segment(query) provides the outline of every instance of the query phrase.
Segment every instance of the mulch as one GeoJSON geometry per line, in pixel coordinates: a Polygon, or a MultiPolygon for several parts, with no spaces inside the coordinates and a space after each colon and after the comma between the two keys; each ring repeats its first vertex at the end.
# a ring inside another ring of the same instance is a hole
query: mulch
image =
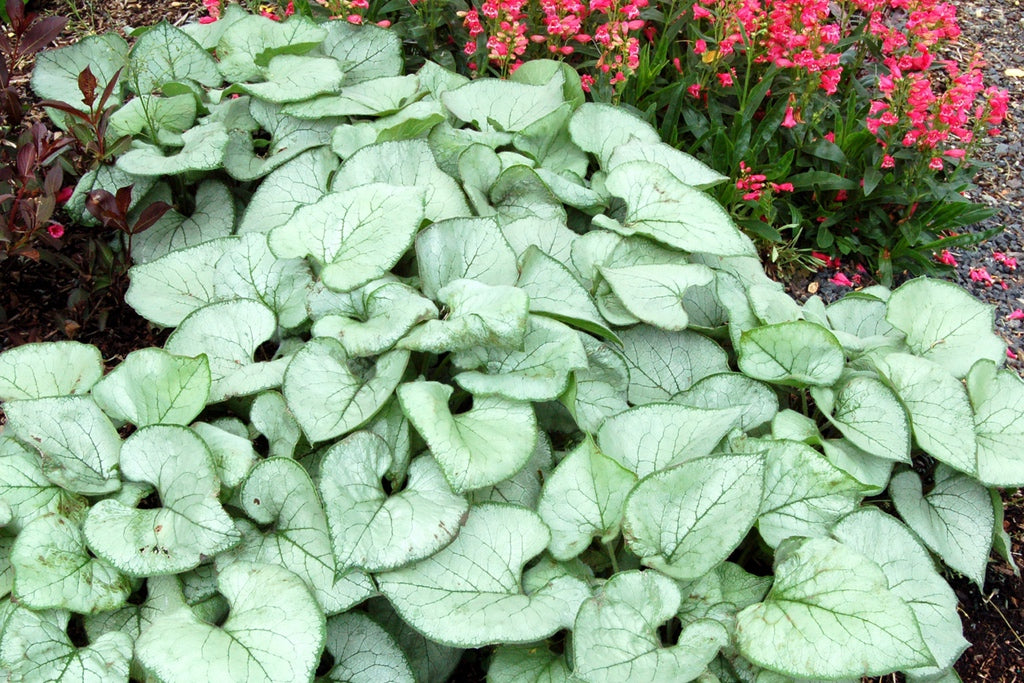
{"type": "MultiPolygon", "coordinates": [[[[1004,233],[973,249],[953,250],[958,264],[951,278],[994,307],[997,332],[1005,338],[1018,359],[1008,359],[1008,366],[1024,372],[1024,322],[1007,318],[1015,309],[1024,308],[1024,104],[1024,51],[1019,48],[1024,25],[1023,0],[969,0],[958,3],[964,46],[979,49],[987,60],[986,82],[1011,90],[1010,111],[1001,136],[992,140],[981,157],[989,164],[977,176],[978,189],[969,196],[997,208],[997,215],[972,229],[981,231],[993,225],[1005,226],[1004,233]],[[1006,269],[992,255],[999,251],[1022,262],[1017,270],[1006,269]],[[971,279],[970,270],[984,267],[993,277],[991,286],[971,279]]],[[[168,332],[153,327],[122,302],[126,282],[113,282],[101,295],[77,302],[79,290],[92,290],[98,283],[87,271],[87,228],[69,226],[59,252],[79,266],[7,260],[0,265],[0,350],[28,342],[73,339],[98,345],[107,363],[114,366],[131,350],[162,344],[168,332]]],[[[959,576],[949,576],[959,599],[965,637],[974,644],[958,662],[956,669],[965,683],[1024,683],[1024,583],[1001,558],[991,559],[983,592],[959,576]]],[[[86,34],[149,25],[164,19],[180,24],[202,15],[201,3],[194,0],[159,3],[134,0],[45,0],[29,3],[37,10],[73,17],[59,43],[66,44],[86,34]]],[[[1013,539],[1013,553],[1018,564],[1024,566],[1024,490],[1003,492],[1007,503],[1004,526],[1013,539]]],[[[788,288],[796,297],[805,298],[813,292],[830,301],[848,291],[829,282],[832,270],[791,281],[788,288]]],[[[482,680],[483,652],[467,657],[468,666],[459,668],[453,681],[482,680]]],[[[879,681],[901,680],[896,675],[879,681]]]]}

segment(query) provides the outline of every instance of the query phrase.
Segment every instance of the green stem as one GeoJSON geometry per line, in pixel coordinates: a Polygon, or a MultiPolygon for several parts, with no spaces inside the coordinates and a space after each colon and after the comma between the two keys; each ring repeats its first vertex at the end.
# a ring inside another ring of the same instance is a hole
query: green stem
{"type": "Polygon", "coordinates": [[[619,568],[616,556],[615,540],[609,542],[603,543],[605,549],[608,553],[614,574],[619,572],[619,568]]]}

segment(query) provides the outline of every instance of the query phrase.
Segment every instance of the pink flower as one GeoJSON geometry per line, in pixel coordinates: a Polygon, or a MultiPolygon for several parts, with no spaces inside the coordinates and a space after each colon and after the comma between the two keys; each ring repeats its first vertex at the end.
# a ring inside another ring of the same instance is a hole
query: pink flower
{"type": "Polygon", "coordinates": [[[854,282],[849,279],[844,273],[838,271],[833,277],[829,278],[829,282],[838,286],[843,287],[853,287],[854,282]]]}
{"type": "Polygon", "coordinates": [[[1012,311],[1011,313],[1006,316],[1007,320],[1024,320],[1024,310],[1017,308],[1012,311]]]}
{"type": "Polygon", "coordinates": [[[704,7],[694,2],[692,9],[694,19],[712,18],[711,12],[704,7]]]}
{"type": "Polygon", "coordinates": [[[795,118],[793,106],[789,106],[786,110],[784,119],[780,126],[787,128],[791,128],[795,127],[798,123],[797,119],[795,118]]]}
{"type": "Polygon", "coordinates": [[[687,91],[692,97],[696,98],[700,98],[701,87],[699,83],[694,83],[687,87],[687,91]]]}
{"type": "Polygon", "coordinates": [[[56,202],[59,204],[63,204],[67,202],[73,194],[74,188],[71,186],[66,186],[59,191],[56,196],[56,202]]]}
{"type": "Polygon", "coordinates": [[[830,131],[824,135],[824,139],[834,144],[835,142],[835,133],[830,131]]]}
{"type": "Polygon", "coordinates": [[[779,192],[794,192],[794,188],[793,184],[789,182],[783,183],[769,183],[769,187],[774,191],[779,192]]]}
{"type": "Polygon", "coordinates": [[[729,87],[733,85],[733,76],[729,73],[718,73],[717,76],[720,82],[723,87],[729,87]]]}
{"type": "Polygon", "coordinates": [[[55,239],[59,239],[64,235],[65,229],[63,225],[59,223],[55,222],[50,222],[48,228],[48,232],[51,237],[55,239]]]}
{"type": "Polygon", "coordinates": [[[1001,264],[1007,269],[1012,271],[1016,269],[1017,265],[1017,261],[1015,257],[1007,257],[1004,252],[993,252],[992,256],[995,261],[1001,264]]]}
{"type": "Polygon", "coordinates": [[[978,268],[971,268],[969,272],[970,279],[975,282],[979,282],[984,283],[986,287],[990,287],[993,283],[992,277],[984,267],[978,268]]]}
{"type": "Polygon", "coordinates": [[[958,148],[953,148],[943,152],[943,156],[946,156],[952,158],[960,159],[964,157],[966,153],[964,149],[958,148]]]}
{"type": "Polygon", "coordinates": [[[1007,348],[1006,351],[1007,358],[1012,360],[1016,360],[1018,358],[1017,357],[1011,349],[1007,348]]]}
{"type": "Polygon", "coordinates": [[[933,157],[930,161],[928,165],[929,168],[935,170],[941,170],[943,167],[943,163],[940,157],[933,157]]]}
{"type": "Polygon", "coordinates": [[[826,267],[831,267],[833,261],[831,257],[825,254],[820,252],[812,251],[812,257],[822,262],[826,267]]]}
{"type": "Polygon", "coordinates": [[[881,163],[880,167],[884,169],[894,168],[895,164],[895,159],[890,155],[884,155],[881,163]]]}
{"type": "Polygon", "coordinates": [[[958,263],[953,255],[947,250],[945,248],[937,258],[938,261],[943,264],[949,266],[956,267],[958,263]]]}

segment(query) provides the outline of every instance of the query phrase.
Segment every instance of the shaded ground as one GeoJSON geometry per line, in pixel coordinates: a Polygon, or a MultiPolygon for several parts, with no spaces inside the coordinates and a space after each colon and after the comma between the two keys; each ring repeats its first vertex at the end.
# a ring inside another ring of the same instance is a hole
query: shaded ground
{"type": "MultiPolygon", "coordinates": [[[[981,173],[976,198],[999,208],[999,213],[979,230],[992,224],[1006,225],[1007,232],[974,250],[957,252],[957,280],[981,299],[995,304],[997,329],[1018,356],[1024,357],[1024,322],[1007,319],[1012,310],[1024,307],[1024,187],[1021,175],[1024,164],[1021,123],[1024,119],[1024,70],[1018,76],[1014,69],[1024,69],[1024,53],[1019,47],[1024,25],[1023,0],[971,0],[959,3],[966,44],[981,49],[989,62],[986,82],[1010,89],[1012,98],[1004,133],[985,153],[992,166],[981,173]],[[994,250],[1016,258],[1023,264],[1015,272],[1000,265],[992,256],[994,250]],[[991,287],[970,280],[970,269],[985,267],[996,283],[991,287]]],[[[115,283],[103,294],[68,309],[77,289],[92,290],[97,282],[85,272],[84,228],[69,225],[61,253],[80,267],[0,261],[0,349],[29,342],[72,338],[98,346],[108,364],[116,364],[131,350],[163,343],[166,333],[153,328],[122,303],[124,283],[115,283]]],[[[965,683],[1024,683],[1024,582],[999,558],[990,562],[983,593],[963,579],[951,579],[958,595],[965,636],[974,644],[956,666],[965,683]]],[[[47,0],[31,3],[37,9],[73,17],[61,41],[66,43],[85,34],[148,25],[164,19],[180,24],[200,16],[200,3],[175,1],[166,4],[135,0],[47,0]]],[[[1012,536],[1017,564],[1024,565],[1024,492],[1007,491],[1006,531],[1012,536]]],[[[822,272],[815,277],[792,282],[794,294],[807,297],[809,287],[830,300],[845,291],[827,282],[830,273],[822,272]]],[[[487,652],[470,652],[452,680],[459,681],[483,681],[487,652]]],[[[1022,371],[1024,361],[1008,360],[1010,366],[1022,371]]]]}

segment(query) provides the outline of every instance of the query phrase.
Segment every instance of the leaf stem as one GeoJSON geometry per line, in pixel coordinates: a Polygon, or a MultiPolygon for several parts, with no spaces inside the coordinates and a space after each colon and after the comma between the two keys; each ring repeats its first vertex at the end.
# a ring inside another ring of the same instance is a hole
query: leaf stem
{"type": "Polygon", "coordinates": [[[614,540],[602,544],[608,553],[611,563],[613,573],[619,573],[619,568],[616,556],[616,550],[615,546],[616,544],[614,540]]]}

